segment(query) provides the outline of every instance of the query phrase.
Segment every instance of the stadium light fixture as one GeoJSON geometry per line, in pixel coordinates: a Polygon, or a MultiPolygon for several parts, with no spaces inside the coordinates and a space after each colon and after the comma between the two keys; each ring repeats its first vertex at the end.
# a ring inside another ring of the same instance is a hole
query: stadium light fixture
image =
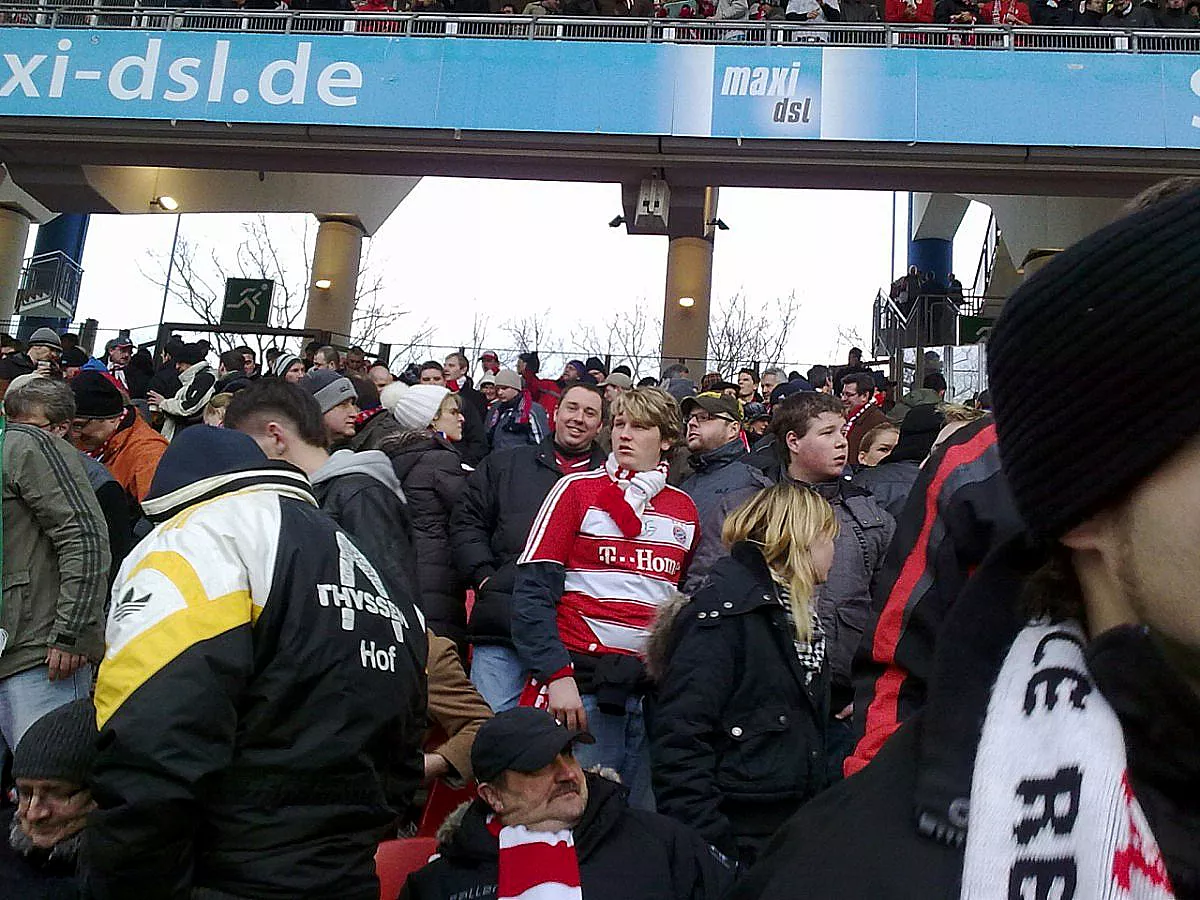
{"type": "Polygon", "coordinates": [[[686,309],[694,307],[695,303],[695,299],[689,296],[679,297],[678,302],[679,306],[686,309]]]}
{"type": "Polygon", "coordinates": [[[169,195],[161,195],[154,198],[150,205],[167,212],[174,212],[179,209],[179,203],[177,199],[169,195]]]}
{"type": "Polygon", "coordinates": [[[322,278],[314,281],[314,287],[320,290],[327,290],[331,288],[333,282],[328,278],[322,278]]]}

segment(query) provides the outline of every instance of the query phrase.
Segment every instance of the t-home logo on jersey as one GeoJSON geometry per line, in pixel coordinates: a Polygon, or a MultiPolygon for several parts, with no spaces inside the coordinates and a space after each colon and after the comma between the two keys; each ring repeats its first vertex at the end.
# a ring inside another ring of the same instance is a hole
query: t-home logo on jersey
{"type": "Polygon", "coordinates": [[[765,48],[761,48],[749,59],[745,51],[736,52],[737,60],[728,59],[732,54],[717,53],[714,68],[713,115],[715,133],[730,133],[730,129],[745,136],[778,136],[819,137],[820,72],[821,62],[820,50],[808,48],[797,50],[780,48],[765,59],[759,56],[765,48]]]}

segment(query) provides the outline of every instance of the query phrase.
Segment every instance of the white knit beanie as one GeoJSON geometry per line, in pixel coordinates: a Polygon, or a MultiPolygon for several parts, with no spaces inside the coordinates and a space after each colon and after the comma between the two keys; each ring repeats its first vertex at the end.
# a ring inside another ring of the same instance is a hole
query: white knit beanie
{"type": "Polygon", "coordinates": [[[409,431],[421,431],[429,427],[436,415],[444,399],[450,392],[444,386],[429,384],[408,385],[402,382],[394,382],[383,389],[380,396],[382,406],[389,410],[400,425],[409,431]]]}

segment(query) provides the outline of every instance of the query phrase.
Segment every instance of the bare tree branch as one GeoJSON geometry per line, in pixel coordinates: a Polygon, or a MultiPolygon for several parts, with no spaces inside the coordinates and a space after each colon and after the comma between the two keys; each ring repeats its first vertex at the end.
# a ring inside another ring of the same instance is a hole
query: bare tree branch
{"type": "Polygon", "coordinates": [[[718,307],[710,325],[708,350],[709,364],[728,378],[740,367],[756,366],[762,369],[780,361],[783,357],[800,305],[794,293],[787,297],[759,307],[752,307],[744,294],[739,292],[718,307]]]}

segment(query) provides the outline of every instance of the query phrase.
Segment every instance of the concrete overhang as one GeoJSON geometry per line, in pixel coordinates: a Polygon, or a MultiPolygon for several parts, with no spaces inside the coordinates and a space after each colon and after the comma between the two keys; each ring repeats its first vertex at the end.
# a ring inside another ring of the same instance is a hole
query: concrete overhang
{"type": "Polygon", "coordinates": [[[311,212],[357,223],[367,235],[374,234],[420,180],[419,176],[363,175],[312,172],[104,165],[60,165],[15,163],[10,166],[13,180],[55,212],[143,214],[162,212],[153,202],[164,195],[176,199],[179,213],[219,213],[242,212],[286,213],[311,212]]]}
{"type": "Polygon", "coordinates": [[[4,165],[0,163],[0,208],[14,210],[21,213],[32,222],[38,224],[42,224],[54,217],[55,213],[45,206],[16,184],[13,178],[4,165]]]}

